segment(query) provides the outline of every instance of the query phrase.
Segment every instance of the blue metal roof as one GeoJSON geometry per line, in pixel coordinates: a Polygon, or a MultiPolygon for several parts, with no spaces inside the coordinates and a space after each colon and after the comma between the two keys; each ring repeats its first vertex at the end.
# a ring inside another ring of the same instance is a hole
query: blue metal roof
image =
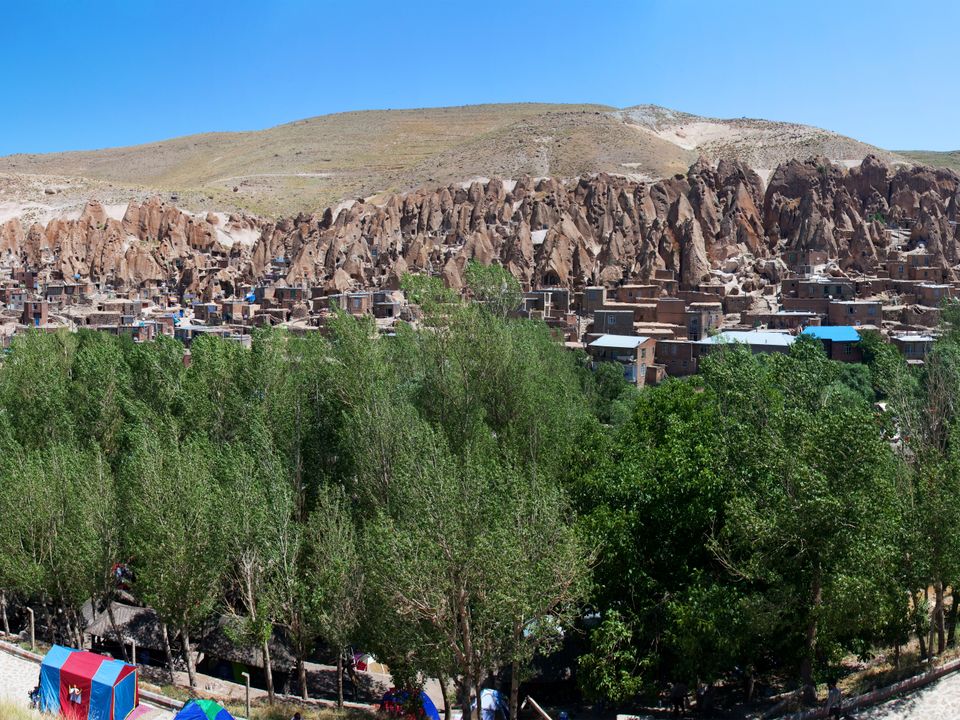
{"type": "Polygon", "coordinates": [[[827,340],[835,342],[857,342],[861,339],[859,333],[855,327],[851,326],[811,326],[803,329],[803,334],[809,335],[822,340],[827,340]]]}

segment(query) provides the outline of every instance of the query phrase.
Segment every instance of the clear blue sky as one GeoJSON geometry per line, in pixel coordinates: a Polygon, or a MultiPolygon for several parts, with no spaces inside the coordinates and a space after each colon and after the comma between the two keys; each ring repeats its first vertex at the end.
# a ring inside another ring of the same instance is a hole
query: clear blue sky
{"type": "Polygon", "coordinates": [[[759,117],[818,125],[888,148],[960,149],[960,56],[957,49],[960,3],[874,0],[642,0],[611,2],[603,0],[353,1],[248,0],[3,0],[0,65],[4,69],[0,121],[0,154],[81,149],[133,144],[203,131],[257,129],[309,116],[355,109],[416,107],[516,101],[593,102],[619,106],[650,103],[717,117],[759,117]]]}

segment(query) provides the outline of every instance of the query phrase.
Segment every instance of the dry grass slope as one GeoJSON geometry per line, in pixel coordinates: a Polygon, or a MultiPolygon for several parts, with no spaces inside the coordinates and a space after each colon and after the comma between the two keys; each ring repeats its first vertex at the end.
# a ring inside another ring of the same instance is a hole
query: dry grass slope
{"type": "Polygon", "coordinates": [[[346,199],[491,176],[569,176],[602,171],[654,179],[682,172],[701,154],[712,160],[727,157],[744,159],[764,174],[787,158],[821,155],[850,165],[872,151],[894,163],[904,158],[828,131],[793,124],[753,120],[714,120],[654,106],[638,106],[621,110],[600,105],[558,105],[530,103],[403,110],[360,111],[315,117],[259,131],[200,134],[132,147],[41,155],[17,155],[0,158],[0,175],[29,179],[35,188],[72,178],[72,193],[80,197],[87,189],[103,200],[141,197],[156,191],[179,195],[179,204],[190,209],[243,209],[267,215],[314,211],[346,199]]]}
{"type": "Polygon", "coordinates": [[[23,706],[6,701],[0,701],[0,720],[41,720],[44,716],[23,706]]]}
{"type": "Polygon", "coordinates": [[[933,151],[899,151],[899,154],[908,158],[918,163],[935,167],[943,167],[954,171],[960,173],[960,150],[939,152],[933,151]]]}

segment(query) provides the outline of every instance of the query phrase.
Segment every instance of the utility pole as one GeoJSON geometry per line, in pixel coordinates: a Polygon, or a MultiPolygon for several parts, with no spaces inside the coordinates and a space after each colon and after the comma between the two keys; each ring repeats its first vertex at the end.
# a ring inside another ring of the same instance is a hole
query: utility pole
{"type": "Polygon", "coordinates": [[[36,650],[35,639],[35,617],[34,612],[32,608],[28,607],[27,612],[29,613],[30,621],[30,634],[31,650],[34,651],[36,650]]]}
{"type": "Polygon", "coordinates": [[[250,716],[250,676],[248,672],[242,672],[241,674],[245,680],[245,699],[246,715],[246,719],[249,720],[250,716]]]}

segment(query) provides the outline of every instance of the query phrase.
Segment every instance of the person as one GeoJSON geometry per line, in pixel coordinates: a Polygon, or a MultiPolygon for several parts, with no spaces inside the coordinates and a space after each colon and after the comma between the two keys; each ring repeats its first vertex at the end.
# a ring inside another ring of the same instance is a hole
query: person
{"type": "Polygon", "coordinates": [[[39,684],[31,690],[28,694],[30,703],[30,709],[38,709],[40,704],[40,686],[39,684]]]}
{"type": "Polygon", "coordinates": [[[826,703],[826,708],[828,717],[835,718],[848,718],[852,717],[842,710],[842,694],[840,690],[837,686],[836,681],[831,679],[828,683],[828,693],[826,703]]]}
{"type": "Polygon", "coordinates": [[[682,717],[686,709],[686,704],[687,686],[682,682],[675,682],[672,687],[670,692],[671,714],[674,717],[682,717]]]}

